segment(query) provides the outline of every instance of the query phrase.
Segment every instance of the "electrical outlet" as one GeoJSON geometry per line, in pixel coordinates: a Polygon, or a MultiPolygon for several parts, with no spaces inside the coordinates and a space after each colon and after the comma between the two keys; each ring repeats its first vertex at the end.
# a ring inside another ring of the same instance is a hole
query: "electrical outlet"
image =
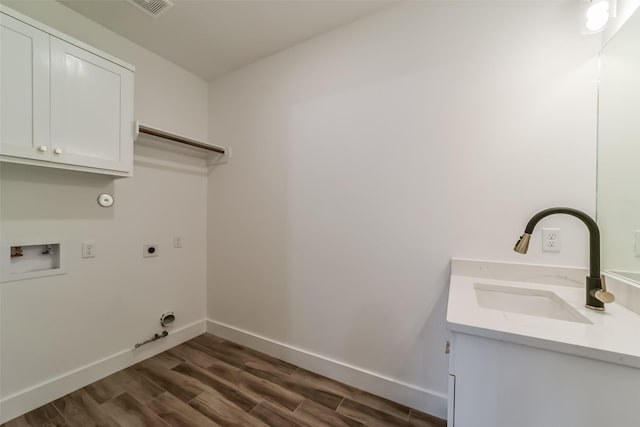
{"type": "Polygon", "coordinates": [[[143,257],[154,257],[158,256],[159,248],[158,244],[145,244],[143,247],[143,257]]]}
{"type": "Polygon", "coordinates": [[[82,245],[82,258],[92,258],[96,256],[96,248],[94,243],[87,242],[83,242],[82,245]]]}
{"type": "Polygon", "coordinates": [[[542,228],[542,252],[561,252],[561,241],[560,228],[542,228]]]}
{"type": "Polygon", "coordinates": [[[182,248],[182,237],[180,236],[175,236],[173,242],[173,247],[176,248],[182,248]]]}
{"type": "Polygon", "coordinates": [[[640,230],[635,230],[634,237],[634,253],[636,257],[640,257],[640,230]]]}

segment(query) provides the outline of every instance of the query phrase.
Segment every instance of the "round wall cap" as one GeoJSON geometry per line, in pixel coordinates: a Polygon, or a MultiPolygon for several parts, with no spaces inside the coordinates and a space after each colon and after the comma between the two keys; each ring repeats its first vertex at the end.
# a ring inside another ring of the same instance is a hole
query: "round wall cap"
{"type": "Polygon", "coordinates": [[[113,205],[114,201],[113,197],[109,194],[105,193],[104,194],[100,194],[97,199],[98,203],[101,207],[109,207],[113,205]]]}

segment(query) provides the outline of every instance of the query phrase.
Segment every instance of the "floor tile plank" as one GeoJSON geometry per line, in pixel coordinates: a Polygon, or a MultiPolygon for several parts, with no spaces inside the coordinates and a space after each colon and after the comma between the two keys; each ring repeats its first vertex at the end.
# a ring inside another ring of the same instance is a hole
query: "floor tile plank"
{"type": "Polygon", "coordinates": [[[218,361],[222,361],[227,364],[233,366],[237,368],[240,368],[247,362],[243,359],[245,358],[239,359],[229,355],[210,345],[205,345],[206,342],[207,341],[200,337],[195,337],[188,345],[193,347],[198,350],[205,353],[218,361]]]}
{"type": "Polygon", "coordinates": [[[53,404],[58,411],[68,423],[71,427],[118,427],[119,424],[99,409],[98,405],[85,390],[81,389],[62,397],[54,401],[53,404]]]}
{"type": "Polygon", "coordinates": [[[296,381],[288,376],[284,376],[273,373],[270,368],[266,368],[261,363],[249,362],[243,367],[247,372],[255,376],[263,379],[271,383],[276,384],[285,389],[290,390],[308,399],[310,399],[334,411],[343,399],[343,395],[337,395],[322,389],[318,389],[296,381]]]}
{"type": "Polygon", "coordinates": [[[173,427],[214,427],[219,425],[217,424],[190,406],[179,399],[168,393],[164,393],[146,405],[152,410],[169,425],[173,427]]]}
{"type": "Polygon", "coordinates": [[[183,375],[188,376],[198,381],[203,385],[215,391],[217,395],[235,405],[245,412],[248,412],[256,406],[262,399],[247,394],[230,385],[218,378],[213,373],[185,362],[172,370],[183,375]]]}
{"type": "Polygon", "coordinates": [[[131,396],[144,405],[166,391],[163,388],[143,376],[136,373],[134,368],[132,367],[118,372],[114,375],[122,388],[131,396]]]}
{"type": "Polygon", "coordinates": [[[180,358],[193,364],[199,366],[203,368],[207,368],[213,364],[216,359],[208,354],[193,346],[188,345],[189,344],[185,343],[181,344],[168,350],[167,352],[175,357],[180,358]]]}
{"type": "Polygon", "coordinates": [[[348,398],[386,413],[400,418],[407,419],[409,415],[410,408],[356,388],[309,371],[300,368],[291,375],[291,379],[295,381],[315,388],[319,390],[325,390],[348,398]]]}
{"type": "Polygon", "coordinates": [[[409,422],[405,419],[402,419],[365,405],[347,398],[344,399],[337,411],[337,412],[368,426],[375,427],[397,426],[404,427],[410,426],[409,422]]]}
{"type": "Polygon", "coordinates": [[[14,419],[2,425],[4,426],[9,427],[69,427],[69,425],[56,409],[52,403],[49,403],[38,408],[28,413],[14,419]]]}
{"type": "Polygon", "coordinates": [[[291,379],[295,381],[315,388],[319,390],[327,391],[340,396],[352,398],[357,390],[356,388],[321,375],[301,368],[299,368],[291,374],[291,379]]]}
{"type": "Polygon", "coordinates": [[[363,426],[363,424],[355,420],[342,415],[335,411],[333,411],[324,406],[307,399],[295,410],[295,414],[300,418],[308,422],[312,425],[317,426],[348,427],[354,427],[363,426]]]}
{"type": "Polygon", "coordinates": [[[210,391],[205,391],[197,397],[190,401],[189,405],[210,419],[219,424],[226,427],[266,427],[266,424],[251,416],[246,412],[237,406],[226,400],[223,396],[216,392],[210,391]]]}
{"type": "Polygon", "coordinates": [[[447,424],[446,420],[441,419],[417,410],[411,409],[410,413],[409,422],[411,426],[420,427],[447,427],[447,424]]]}
{"type": "Polygon", "coordinates": [[[181,363],[185,361],[185,359],[169,352],[165,351],[154,356],[139,363],[146,364],[152,364],[157,367],[162,367],[166,369],[171,369],[181,363]]]}
{"type": "Polygon", "coordinates": [[[406,406],[358,389],[354,389],[351,399],[356,402],[377,410],[404,420],[408,419],[410,408],[406,406]]]}
{"type": "Polygon", "coordinates": [[[240,367],[248,362],[259,362],[277,373],[281,373],[286,375],[290,374],[296,370],[296,366],[276,358],[229,341],[218,342],[218,340],[213,341],[209,339],[210,335],[205,334],[193,339],[192,343],[199,345],[202,349],[218,359],[222,360],[234,366],[240,367]]]}
{"type": "Polygon", "coordinates": [[[125,392],[125,391],[121,386],[117,375],[110,375],[85,387],[84,390],[93,398],[96,403],[101,404],[125,392]]]}
{"type": "Polygon", "coordinates": [[[101,405],[100,409],[107,414],[122,426],[131,427],[168,427],[168,425],[157,415],[151,410],[137,401],[127,393],[123,393],[101,405]]]}
{"type": "Polygon", "coordinates": [[[287,389],[277,384],[255,376],[238,368],[233,370],[219,362],[206,370],[215,375],[222,375],[218,378],[224,379],[228,383],[249,395],[257,398],[260,400],[264,399],[281,406],[291,411],[293,411],[305,398],[292,390],[287,389]]]}
{"type": "MultiPolygon", "coordinates": [[[[26,419],[26,414],[21,416],[20,416],[13,419],[1,425],[3,427],[33,427],[26,419]]],[[[51,425],[56,425],[54,424],[48,424],[51,425]]]]}
{"type": "Polygon", "coordinates": [[[231,384],[237,384],[237,377],[241,369],[235,366],[229,364],[218,359],[214,364],[206,369],[217,377],[226,381],[231,384]]]}
{"type": "Polygon", "coordinates": [[[188,377],[179,374],[169,369],[165,369],[163,364],[156,365],[152,362],[145,361],[133,366],[134,371],[148,380],[156,384],[179,399],[186,402],[203,392],[202,388],[198,386],[198,382],[188,377]]]}
{"type": "Polygon", "coordinates": [[[260,420],[267,425],[273,427],[316,427],[299,418],[293,413],[279,407],[267,401],[263,401],[250,412],[250,415],[260,420]]]}

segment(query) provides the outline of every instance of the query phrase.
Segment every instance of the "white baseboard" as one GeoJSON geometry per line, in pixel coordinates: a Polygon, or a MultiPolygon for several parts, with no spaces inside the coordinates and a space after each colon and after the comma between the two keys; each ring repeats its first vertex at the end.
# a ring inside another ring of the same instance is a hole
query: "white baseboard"
{"type": "Polygon", "coordinates": [[[136,350],[129,348],[59,376],[13,394],[0,400],[0,424],[19,416],[109,375],[155,355],[201,334],[205,332],[205,320],[201,320],[172,331],[167,337],[136,350]]]}
{"type": "Polygon", "coordinates": [[[208,319],[206,323],[207,332],[270,355],[312,371],[383,397],[441,418],[447,418],[447,395],[406,383],[339,361],[261,336],[251,332],[216,321],[208,319]]]}

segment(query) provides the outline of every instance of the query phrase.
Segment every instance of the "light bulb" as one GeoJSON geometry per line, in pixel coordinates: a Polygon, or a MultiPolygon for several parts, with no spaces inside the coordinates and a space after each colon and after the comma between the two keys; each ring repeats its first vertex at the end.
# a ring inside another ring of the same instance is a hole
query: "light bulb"
{"type": "Polygon", "coordinates": [[[607,23],[610,16],[609,9],[610,8],[608,0],[602,0],[594,3],[589,7],[586,13],[586,28],[590,31],[595,32],[599,31],[603,29],[607,23]]]}

